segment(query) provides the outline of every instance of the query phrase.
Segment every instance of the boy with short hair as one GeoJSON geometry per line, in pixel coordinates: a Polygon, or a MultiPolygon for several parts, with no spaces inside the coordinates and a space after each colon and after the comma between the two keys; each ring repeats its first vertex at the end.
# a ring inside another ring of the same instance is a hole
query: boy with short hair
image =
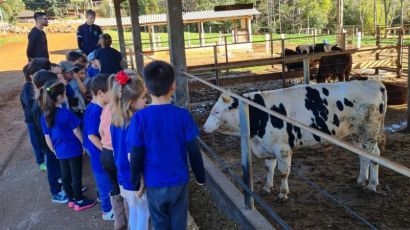
{"type": "Polygon", "coordinates": [[[102,219],[105,220],[114,220],[114,216],[110,200],[109,192],[113,189],[108,175],[102,167],[100,159],[102,148],[101,138],[99,132],[100,119],[103,107],[110,101],[106,93],[108,90],[108,81],[109,75],[99,75],[91,80],[91,89],[93,96],[92,102],[88,105],[84,115],[83,123],[84,141],[83,146],[89,152],[90,156],[92,169],[94,174],[96,183],[99,193],[99,197],[102,203],[101,208],[103,212],[102,219]]]}
{"type": "Polygon", "coordinates": [[[78,47],[81,50],[87,55],[93,51],[99,48],[98,45],[99,35],[102,34],[102,30],[100,26],[94,24],[95,20],[96,14],[93,10],[87,10],[86,13],[86,22],[78,27],[77,33],[78,47]]]}
{"type": "Polygon", "coordinates": [[[169,102],[176,88],[173,66],[163,61],[153,61],[143,69],[143,76],[146,86],[152,97],[152,104],[134,114],[130,124],[127,139],[131,147],[131,179],[137,191],[140,186],[140,176],[144,177],[150,213],[155,229],[186,229],[188,208],[188,185],[189,179],[188,158],[198,184],[205,184],[205,173],[201,153],[196,139],[200,132],[188,110],[175,106],[169,102]]]}

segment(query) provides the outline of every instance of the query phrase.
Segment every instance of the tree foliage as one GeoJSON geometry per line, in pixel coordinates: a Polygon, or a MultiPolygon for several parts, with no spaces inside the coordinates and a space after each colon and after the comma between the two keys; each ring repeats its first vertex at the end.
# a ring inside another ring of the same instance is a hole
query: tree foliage
{"type": "Polygon", "coordinates": [[[0,5],[0,9],[1,9],[4,15],[6,21],[13,23],[16,21],[18,13],[20,13],[23,9],[24,11],[25,6],[22,0],[10,0],[0,5]]]}

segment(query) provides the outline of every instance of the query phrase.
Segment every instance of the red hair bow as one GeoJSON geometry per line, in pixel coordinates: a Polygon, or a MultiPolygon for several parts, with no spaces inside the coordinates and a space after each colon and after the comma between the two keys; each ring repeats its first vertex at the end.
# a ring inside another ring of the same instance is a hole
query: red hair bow
{"type": "Polygon", "coordinates": [[[130,79],[130,77],[122,70],[116,74],[115,78],[118,83],[123,86],[123,85],[127,84],[127,83],[130,79]]]}

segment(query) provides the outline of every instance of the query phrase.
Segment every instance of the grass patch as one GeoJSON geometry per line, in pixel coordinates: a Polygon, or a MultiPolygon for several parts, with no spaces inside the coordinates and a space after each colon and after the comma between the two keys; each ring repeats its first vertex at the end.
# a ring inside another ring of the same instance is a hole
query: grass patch
{"type": "Polygon", "coordinates": [[[22,36],[8,35],[10,36],[5,37],[1,36],[0,39],[0,47],[6,44],[11,43],[19,42],[23,40],[22,36]]]}

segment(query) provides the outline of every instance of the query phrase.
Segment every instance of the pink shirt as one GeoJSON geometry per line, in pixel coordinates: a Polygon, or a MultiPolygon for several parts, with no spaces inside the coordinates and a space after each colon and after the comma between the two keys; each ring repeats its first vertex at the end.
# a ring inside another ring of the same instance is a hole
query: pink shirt
{"type": "Polygon", "coordinates": [[[111,107],[110,105],[106,105],[103,109],[100,119],[101,119],[99,128],[101,137],[101,142],[104,148],[108,149],[113,150],[111,137],[110,128],[111,122],[112,120],[111,107]]]}

